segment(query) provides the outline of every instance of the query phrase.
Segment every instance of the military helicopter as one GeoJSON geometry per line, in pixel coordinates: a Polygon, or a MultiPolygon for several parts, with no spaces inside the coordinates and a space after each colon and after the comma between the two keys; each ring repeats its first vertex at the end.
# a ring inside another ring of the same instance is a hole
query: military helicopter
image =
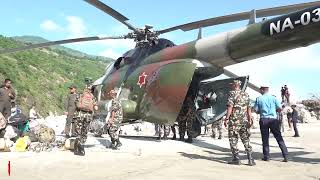
{"type": "MultiPolygon", "coordinates": [[[[135,122],[139,120],[155,123],[163,123],[174,124],[187,95],[195,99],[200,95],[215,91],[215,99],[210,103],[214,113],[213,121],[225,114],[225,103],[229,89],[228,84],[232,79],[204,82],[203,81],[220,75],[224,73],[234,78],[234,73],[225,71],[224,67],[261,57],[313,44],[320,40],[320,1],[311,2],[271,8],[255,10],[227,15],[188,23],[160,30],[152,30],[154,26],[146,25],[142,28],[137,28],[129,23],[129,19],[115,10],[98,0],[84,0],[89,4],[101,10],[128,27],[132,32],[121,36],[103,37],[97,36],[63,40],[37,44],[11,49],[3,49],[0,53],[11,53],[29,49],[78,42],[114,39],[133,39],[136,43],[136,47],[125,53],[114,62],[108,65],[104,75],[93,83],[95,95],[99,102],[101,115],[106,111],[108,102],[110,100],[109,91],[115,87],[119,88],[119,98],[123,99],[122,103],[124,114],[125,122],[135,122]],[[232,22],[249,20],[248,26],[208,37],[202,38],[201,28],[232,22]],[[189,31],[194,29],[199,29],[198,39],[180,45],[176,45],[168,39],[158,38],[162,34],[177,30],[189,31]],[[257,22],[258,17],[278,16],[270,19],[257,22]]],[[[257,88],[248,82],[248,77],[240,77],[242,84],[242,90],[249,86],[257,88]]],[[[194,122],[194,130],[196,135],[200,134],[201,124],[198,120],[194,122]]],[[[202,109],[207,108],[203,105],[202,109]]]]}

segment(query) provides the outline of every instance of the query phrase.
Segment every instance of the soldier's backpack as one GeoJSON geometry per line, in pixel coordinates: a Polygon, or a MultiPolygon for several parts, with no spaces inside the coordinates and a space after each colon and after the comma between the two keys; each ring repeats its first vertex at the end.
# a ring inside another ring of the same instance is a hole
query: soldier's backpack
{"type": "Polygon", "coordinates": [[[91,112],[93,112],[94,106],[94,98],[93,94],[89,91],[85,90],[80,96],[78,101],[77,104],[77,108],[82,111],[91,112]]]}
{"type": "Polygon", "coordinates": [[[40,125],[40,127],[38,131],[37,133],[36,131],[36,133],[38,137],[39,142],[44,143],[51,143],[55,141],[55,132],[52,128],[42,125],[40,125]]]}
{"type": "Polygon", "coordinates": [[[17,113],[19,114],[16,114],[13,116],[9,118],[8,123],[9,124],[13,126],[24,125],[27,121],[27,120],[26,116],[22,113],[17,113]]]}

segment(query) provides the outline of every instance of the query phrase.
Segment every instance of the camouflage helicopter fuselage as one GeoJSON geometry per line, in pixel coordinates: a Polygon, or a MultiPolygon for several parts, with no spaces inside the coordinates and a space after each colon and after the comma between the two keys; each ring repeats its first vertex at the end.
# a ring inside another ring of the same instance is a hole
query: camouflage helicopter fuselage
{"type": "MultiPolygon", "coordinates": [[[[304,10],[248,25],[242,28],[201,39],[180,45],[174,46],[169,43],[168,47],[156,50],[153,52],[131,58],[131,56],[124,55],[122,62],[118,61],[114,67],[109,67],[108,71],[102,79],[100,85],[98,96],[102,110],[104,109],[106,101],[110,99],[108,92],[116,87],[121,89],[122,104],[126,120],[135,120],[140,119],[148,122],[173,124],[175,122],[189,88],[191,81],[199,82],[205,78],[218,76],[223,73],[223,67],[230,65],[292,49],[306,46],[320,41],[320,7],[312,7],[304,10]]],[[[135,52],[140,52],[138,49],[143,47],[137,47],[135,52]]],[[[154,47],[158,47],[155,43],[154,47]]]]}

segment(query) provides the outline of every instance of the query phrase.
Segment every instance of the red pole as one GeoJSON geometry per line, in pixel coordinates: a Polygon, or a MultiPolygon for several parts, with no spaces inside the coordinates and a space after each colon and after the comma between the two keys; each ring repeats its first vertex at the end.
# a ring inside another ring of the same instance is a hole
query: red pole
{"type": "Polygon", "coordinates": [[[8,173],[9,177],[11,173],[11,165],[9,160],[8,162],[8,173]]]}

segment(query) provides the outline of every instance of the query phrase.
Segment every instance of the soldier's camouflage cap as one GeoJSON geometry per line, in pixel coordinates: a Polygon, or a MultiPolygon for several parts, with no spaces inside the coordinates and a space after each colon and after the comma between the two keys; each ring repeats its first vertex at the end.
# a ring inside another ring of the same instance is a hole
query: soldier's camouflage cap
{"type": "Polygon", "coordinates": [[[236,84],[241,85],[241,81],[239,80],[234,80],[229,84],[236,84]]]}

